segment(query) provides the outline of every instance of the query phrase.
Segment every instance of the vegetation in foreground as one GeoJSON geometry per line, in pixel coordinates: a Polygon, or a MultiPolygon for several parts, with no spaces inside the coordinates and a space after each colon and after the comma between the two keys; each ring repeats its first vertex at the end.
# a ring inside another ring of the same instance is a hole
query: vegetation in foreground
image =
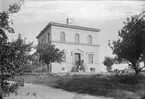
{"type": "Polygon", "coordinates": [[[18,88],[23,85],[24,84],[22,84],[18,82],[14,83],[15,84],[10,84],[8,81],[16,75],[20,75],[19,74],[24,72],[24,65],[29,64],[30,62],[30,52],[33,47],[33,43],[27,43],[25,38],[24,40],[20,34],[19,34],[17,39],[16,39],[12,41],[9,40],[8,33],[15,33],[15,31],[13,25],[13,20],[9,17],[13,14],[18,13],[21,7],[24,2],[24,0],[18,0],[9,5],[9,9],[6,11],[0,11],[0,99],[2,99],[7,95],[14,92],[16,93],[18,88]]]}
{"type": "Polygon", "coordinates": [[[118,32],[118,39],[117,41],[109,42],[109,45],[112,50],[112,54],[116,55],[115,56],[115,63],[125,63],[129,65],[135,72],[136,76],[137,75],[145,68],[145,19],[144,21],[145,14],[144,16],[145,12],[144,10],[141,14],[139,14],[132,16],[125,21],[124,24],[123,28],[118,32]],[[144,64],[144,66],[141,66],[140,63],[143,62],[144,64]]]}
{"type": "MultiPolygon", "coordinates": [[[[145,77],[143,76],[137,76],[139,77],[131,76],[126,76],[128,75],[122,76],[108,76],[106,77],[101,75],[87,76],[68,76],[56,77],[45,75],[46,76],[34,75],[29,75],[27,76],[21,76],[21,78],[23,78],[25,82],[44,85],[53,87],[63,89],[67,91],[80,93],[84,94],[88,94],[96,96],[100,96],[113,97],[116,99],[141,99],[145,94],[145,77]]],[[[20,77],[16,77],[17,79],[20,77]]]]}

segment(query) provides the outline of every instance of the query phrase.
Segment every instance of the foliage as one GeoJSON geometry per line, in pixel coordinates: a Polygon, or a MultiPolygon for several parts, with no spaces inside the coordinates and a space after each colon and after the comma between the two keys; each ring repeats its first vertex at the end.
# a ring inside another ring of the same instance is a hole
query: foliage
{"type": "Polygon", "coordinates": [[[28,59],[29,54],[27,54],[31,51],[32,45],[34,43],[26,43],[24,39],[23,40],[19,34],[18,40],[17,38],[15,41],[10,42],[6,42],[6,44],[1,44],[0,51],[1,49],[0,56],[0,66],[1,76],[0,74],[1,80],[1,88],[4,89],[7,87],[7,84],[4,83],[7,83],[7,79],[8,80],[14,76],[19,74],[20,73],[24,71],[23,66],[28,63],[29,63],[29,57],[28,59]]]}
{"type": "Polygon", "coordinates": [[[52,72],[51,71],[50,63],[54,62],[59,63],[61,63],[63,60],[64,54],[64,50],[60,51],[59,49],[55,47],[56,46],[49,43],[48,44],[40,45],[38,45],[37,51],[39,54],[39,58],[40,62],[47,64],[48,73],[52,72]]]}
{"type": "Polygon", "coordinates": [[[13,20],[10,19],[10,15],[13,14],[17,13],[20,9],[24,1],[25,0],[18,0],[18,1],[10,5],[8,11],[4,11],[0,12],[0,29],[7,31],[10,33],[14,33],[14,30],[12,26],[13,24],[13,20]]]}
{"type": "Polygon", "coordinates": [[[23,70],[21,74],[30,73],[32,72],[32,68],[30,64],[26,64],[22,66],[22,70],[23,70]]]}
{"type": "Polygon", "coordinates": [[[112,65],[114,64],[114,58],[108,57],[106,56],[104,59],[103,63],[106,67],[106,69],[109,73],[112,69],[112,65]]]}
{"type": "Polygon", "coordinates": [[[31,57],[31,59],[32,65],[36,65],[38,67],[40,65],[39,60],[39,55],[33,54],[31,57]]]}
{"type": "Polygon", "coordinates": [[[77,72],[81,71],[85,72],[84,60],[78,60],[77,62],[76,60],[75,67],[76,65],[76,70],[77,72]]]}
{"type": "Polygon", "coordinates": [[[133,16],[131,18],[127,18],[126,22],[124,22],[124,26],[123,27],[118,33],[119,39],[117,41],[113,41],[112,44],[112,46],[110,42],[109,43],[110,48],[113,50],[113,54],[117,55],[116,56],[116,60],[118,63],[125,62],[129,64],[135,71],[136,75],[137,74],[145,67],[140,67],[139,63],[143,60],[144,60],[145,54],[145,30],[144,32],[145,28],[145,21],[142,16],[140,19],[140,16],[142,15],[137,15],[133,16]]]}
{"type": "Polygon", "coordinates": [[[29,58],[28,57],[29,55],[27,54],[31,51],[32,45],[32,43],[26,43],[24,38],[23,40],[19,34],[18,39],[15,40],[11,42],[8,42],[8,38],[6,34],[7,32],[10,33],[14,33],[14,30],[12,26],[13,24],[13,20],[10,19],[10,15],[18,12],[19,11],[22,4],[23,0],[18,0],[18,1],[9,6],[9,7],[8,11],[4,11],[0,12],[0,99],[2,99],[4,95],[5,94],[7,93],[16,91],[17,87],[18,89],[17,83],[10,85],[8,81],[9,79],[14,77],[16,75],[23,71],[22,68],[23,65],[27,63],[29,58]]]}

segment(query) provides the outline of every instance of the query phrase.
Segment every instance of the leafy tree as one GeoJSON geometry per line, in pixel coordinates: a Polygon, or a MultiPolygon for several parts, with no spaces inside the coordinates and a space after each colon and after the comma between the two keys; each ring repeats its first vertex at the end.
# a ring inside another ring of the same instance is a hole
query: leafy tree
{"type": "Polygon", "coordinates": [[[10,45],[11,45],[13,49],[14,49],[16,50],[12,52],[14,53],[15,51],[15,58],[14,59],[18,60],[19,64],[19,65],[18,69],[19,67],[22,71],[24,69],[21,69],[25,66],[23,65],[30,64],[31,57],[30,53],[33,47],[33,42],[29,42],[27,43],[25,38],[24,40],[20,34],[19,34],[17,39],[11,42],[10,41],[10,45]],[[21,66],[23,67],[20,67],[21,66]]]}
{"type": "Polygon", "coordinates": [[[109,73],[112,69],[112,65],[114,64],[114,58],[113,58],[106,56],[105,57],[103,63],[106,67],[106,69],[109,73]]]}
{"type": "Polygon", "coordinates": [[[12,88],[14,88],[13,86],[9,87],[8,88],[9,83],[7,81],[11,78],[12,78],[16,75],[18,75],[23,72],[23,66],[29,62],[29,54],[27,54],[31,51],[32,45],[34,43],[26,43],[24,38],[23,40],[20,35],[17,37],[19,38],[14,41],[10,42],[6,42],[5,44],[1,45],[0,50],[1,50],[0,55],[0,66],[1,76],[0,74],[1,80],[1,87],[4,95],[5,94],[9,92],[9,90],[14,90],[12,91],[17,90],[12,88]]]}
{"type": "Polygon", "coordinates": [[[9,86],[8,80],[18,74],[22,71],[22,66],[27,63],[28,57],[28,51],[29,53],[32,45],[32,43],[26,43],[24,39],[23,40],[19,34],[19,36],[17,40],[10,42],[8,42],[8,38],[6,34],[7,32],[9,33],[13,33],[15,32],[12,26],[13,24],[13,20],[10,19],[10,15],[16,13],[20,10],[21,5],[23,1],[21,0],[20,0],[10,5],[10,6],[8,11],[4,11],[0,12],[0,99],[3,99],[3,95],[7,93],[14,92],[15,92],[18,87],[18,85],[17,83],[10,85],[9,86]]]}
{"type": "Polygon", "coordinates": [[[49,43],[48,44],[40,45],[38,45],[37,51],[39,54],[39,58],[40,62],[47,64],[48,74],[52,73],[51,72],[51,64],[52,62],[61,63],[63,60],[64,54],[64,50],[60,51],[59,49],[55,47],[56,46],[49,43]]]}
{"type": "Polygon", "coordinates": [[[109,41],[109,45],[112,50],[113,50],[113,54],[117,55],[116,56],[116,61],[119,63],[124,62],[128,64],[134,69],[136,75],[140,74],[139,73],[145,66],[143,67],[141,67],[139,63],[145,59],[145,21],[143,17],[144,17],[143,13],[139,14],[141,15],[137,15],[130,17],[132,18],[127,18],[126,22],[124,22],[124,26],[123,27],[118,33],[119,39],[117,41],[113,41],[111,44],[109,41]]]}

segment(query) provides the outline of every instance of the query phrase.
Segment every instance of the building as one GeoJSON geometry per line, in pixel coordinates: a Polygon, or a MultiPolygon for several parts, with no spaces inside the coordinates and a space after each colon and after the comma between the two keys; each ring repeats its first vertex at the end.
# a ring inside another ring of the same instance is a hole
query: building
{"type": "Polygon", "coordinates": [[[61,64],[57,63],[52,63],[52,73],[65,72],[71,72],[75,62],[79,60],[84,60],[85,68],[86,68],[86,72],[98,72],[100,71],[99,62],[99,47],[98,38],[99,32],[100,30],[98,29],[86,27],[72,25],[72,19],[69,19],[68,17],[66,24],[57,23],[51,22],[40,32],[36,38],[38,39],[38,43],[40,44],[44,44],[50,42],[53,44],[55,44],[57,48],[58,48],[61,50],[65,50],[65,58],[62,60],[64,60],[61,64]]]}

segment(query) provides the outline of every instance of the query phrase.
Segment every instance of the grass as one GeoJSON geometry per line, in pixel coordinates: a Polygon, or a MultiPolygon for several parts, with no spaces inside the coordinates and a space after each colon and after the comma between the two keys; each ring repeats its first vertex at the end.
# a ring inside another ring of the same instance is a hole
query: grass
{"type": "MultiPolygon", "coordinates": [[[[80,93],[93,95],[98,96],[102,96],[113,97],[116,99],[141,99],[137,97],[142,97],[144,94],[145,96],[145,77],[143,76],[139,76],[136,78],[133,76],[113,76],[103,77],[102,75],[100,76],[69,76],[57,77],[49,76],[48,78],[48,75],[44,75],[44,78],[40,77],[40,75],[30,75],[26,76],[21,76],[24,80],[26,82],[31,83],[40,84],[57,88],[63,89],[67,91],[80,93]]],[[[19,77],[15,77],[18,79],[19,77]]]]}

